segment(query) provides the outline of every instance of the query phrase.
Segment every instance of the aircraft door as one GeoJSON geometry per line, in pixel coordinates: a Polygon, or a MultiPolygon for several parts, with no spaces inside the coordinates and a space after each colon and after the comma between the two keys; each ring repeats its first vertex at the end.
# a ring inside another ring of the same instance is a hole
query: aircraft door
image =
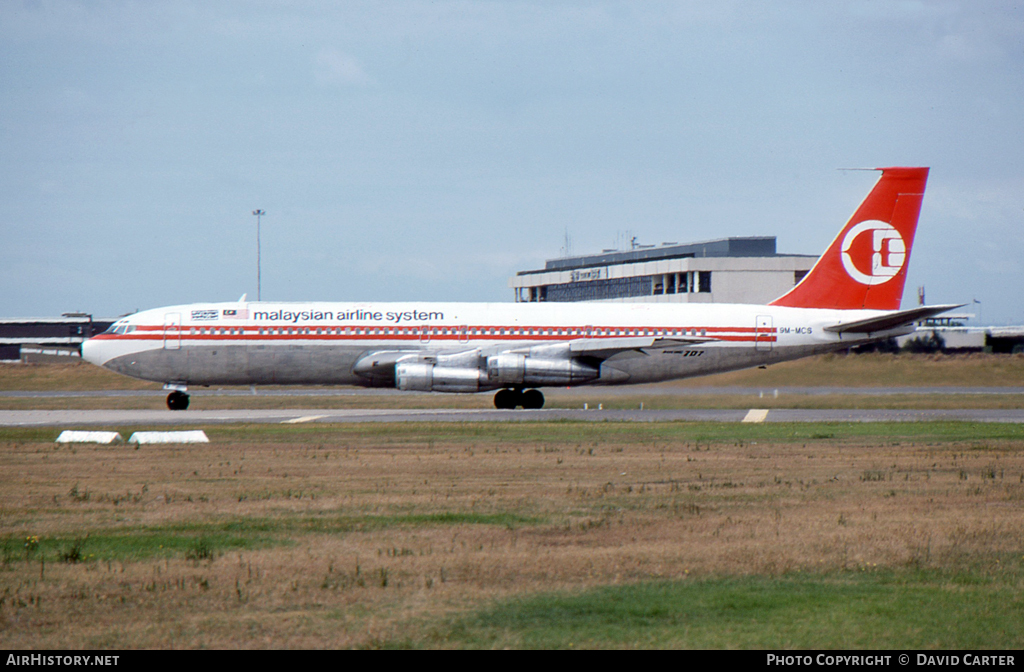
{"type": "Polygon", "coordinates": [[[163,348],[169,350],[176,350],[181,348],[181,317],[180,313],[169,313],[165,314],[163,336],[163,348]]]}
{"type": "Polygon", "coordinates": [[[771,352],[774,338],[774,333],[772,316],[763,316],[756,316],[756,321],[754,335],[754,342],[755,350],[761,352],[771,352]]]}

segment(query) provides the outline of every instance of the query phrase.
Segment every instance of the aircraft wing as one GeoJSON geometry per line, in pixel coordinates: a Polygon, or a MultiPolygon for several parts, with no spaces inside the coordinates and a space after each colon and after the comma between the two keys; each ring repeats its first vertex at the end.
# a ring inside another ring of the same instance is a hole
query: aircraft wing
{"type": "Polygon", "coordinates": [[[574,356],[588,356],[605,359],[619,353],[629,351],[641,351],[645,349],[661,349],[670,347],[689,346],[713,341],[718,339],[704,337],[672,336],[674,337],[634,337],[603,339],[579,339],[569,342],[569,351],[574,356]]]}
{"type": "Polygon", "coordinates": [[[916,308],[888,313],[875,317],[847,322],[842,322],[838,324],[824,327],[825,331],[836,333],[870,333],[884,331],[909,325],[916,321],[937,315],[950,310],[961,307],[967,304],[950,304],[948,305],[924,306],[916,308]]]}
{"type": "MultiPolygon", "coordinates": [[[[671,347],[690,346],[716,340],[712,338],[683,336],[663,337],[642,337],[606,338],[602,339],[590,338],[577,339],[567,342],[541,342],[522,347],[497,348],[491,352],[525,355],[546,359],[568,359],[576,357],[588,357],[602,360],[624,352],[641,352],[647,349],[661,349],[671,347]]],[[[370,378],[393,377],[396,365],[403,361],[433,361],[446,360],[450,362],[465,359],[461,364],[467,366],[477,366],[480,355],[479,348],[469,347],[452,351],[420,350],[382,350],[369,352],[355,363],[353,370],[356,374],[370,378]]]]}

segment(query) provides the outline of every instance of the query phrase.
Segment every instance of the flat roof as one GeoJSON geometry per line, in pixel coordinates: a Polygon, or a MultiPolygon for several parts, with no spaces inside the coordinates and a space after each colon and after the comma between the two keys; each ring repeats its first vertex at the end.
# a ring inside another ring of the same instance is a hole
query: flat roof
{"type": "Polygon", "coordinates": [[[85,324],[99,322],[113,322],[120,318],[100,318],[78,317],[66,317],[54,318],[50,317],[34,318],[0,318],[0,324],[85,324]]]}
{"type": "MultiPolygon", "coordinates": [[[[776,257],[776,236],[762,236],[760,237],[732,237],[692,243],[655,246],[641,246],[631,250],[603,252],[599,254],[558,258],[545,261],[545,269],[521,271],[516,274],[521,275],[630,263],[679,258],[712,257],[776,257]]],[[[790,256],[816,256],[814,255],[786,255],[790,256]]]]}

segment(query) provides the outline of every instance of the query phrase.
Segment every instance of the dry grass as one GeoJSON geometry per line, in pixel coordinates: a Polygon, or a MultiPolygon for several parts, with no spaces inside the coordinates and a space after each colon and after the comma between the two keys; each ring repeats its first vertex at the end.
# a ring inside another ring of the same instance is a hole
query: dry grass
{"type": "Polygon", "coordinates": [[[207,429],[214,443],[206,446],[55,447],[43,430],[7,431],[0,445],[0,522],[8,540],[0,583],[0,642],[6,648],[208,647],[315,647],[372,646],[394,641],[428,644],[437,622],[512,595],[659,579],[736,575],[777,575],[920,567],[993,567],[1020,559],[1024,532],[1024,433],[1015,427],[940,425],[750,427],[679,423],[607,426],[519,424],[207,429]],[[81,537],[84,562],[57,561],[81,537]],[[190,560],[202,541],[214,556],[190,560]],[[30,536],[40,537],[36,550],[23,546],[30,536]]]}
{"type": "Polygon", "coordinates": [[[1024,355],[994,354],[893,354],[868,353],[859,355],[831,354],[773,365],[765,369],[750,369],[666,384],[687,386],[728,385],[772,387],[795,386],[835,386],[858,387],[895,386],[1024,386],[1024,355]]]}
{"type": "Polygon", "coordinates": [[[161,389],[162,385],[133,379],[84,362],[66,364],[24,364],[0,363],[0,390],[52,391],[117,390],[161,389]]]}

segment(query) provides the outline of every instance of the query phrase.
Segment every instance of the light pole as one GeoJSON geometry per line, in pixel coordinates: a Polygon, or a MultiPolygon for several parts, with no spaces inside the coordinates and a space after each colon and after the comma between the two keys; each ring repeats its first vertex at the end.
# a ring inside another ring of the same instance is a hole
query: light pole
{"type": "Polygon", "coordinates": [[[257,302],[261,301],[261,252],[260,237],[261,217],[267,213],[262,209],[257,209],[252,212],[253,215],[257,216],[257,302]]]}

